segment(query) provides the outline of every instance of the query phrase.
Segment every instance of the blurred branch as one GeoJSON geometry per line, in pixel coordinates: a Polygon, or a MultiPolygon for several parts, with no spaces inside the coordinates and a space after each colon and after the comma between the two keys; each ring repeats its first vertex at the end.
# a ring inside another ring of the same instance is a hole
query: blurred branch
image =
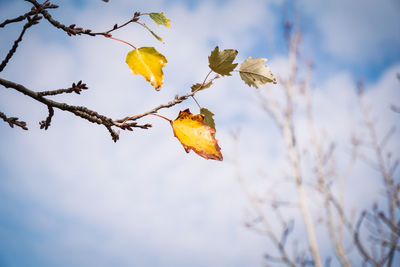
{"type": "Polygon", "coordinates": [[[292,34],[288,40],[289,44],[289,75],[288,79],[282,82],[286,99],[286,105],[283,111],[284,117],[283,125],[282,129],[283,135],[285,141],[293,171],[294,178],[299,198],[300,208],[306,227],[309,246],[312,254],[315,266],[322,267],[322,265],[315,232],[315,227],[307,204],[307,200],[300,168],[300,157],[297,151],[296,136],[294,128],[295,126],[293,119],[294,99],[294,88],[298,72],[297,56],[298,52],[298,47],[301,41],[301,33],[297,31],[292,34]]]}
{"type": "MultiPolygon", "coordinates": [[[[324,169],[325,164],[332,154],[334,146],[331,144],[327,153],[324,153],[317,132],[314,120],[313,111],[313,106],[310,86],[309,86],[311,78],[311,68],[308,68],[308,74],[304,84],[301,90],[304,96],[307,109],[307,116],[310,132],[312,146],[315,152],[315,170],[317,178],[318,189],[322,194],[324,198],[326,221],[331,240],[333,244],[336,253],[342,265],[346,267],[350,267],[350,263],[346,255],[343,243],[341,224],[339,226],[339,231],[336,231],[336,228],[334,224],[331,208],[331,202],[334,204],[340,216],[342,223],[346,220],[343,210],[343,204],[336,201],[327,183],[327,178],[324,169]]],[[[343,180],[339,180],[340,184],[342,184],[343,180]]]]}
{"type": "MultiPolygon", "coordinates": [[[[291,232],[288,230],[284,230],[281,237],[279,239],[265,215],[259,202],[251,193],[249,189],[248,185],[246,181],[243,177],[241,173],[240,165],[240,161],[235,157],[235,165],[237,172],[237,177],[242,188],[244,192],[252,207],[256,213],[257,218],[262,224],[266,234],[280,253],[280,257],[271,256],[269,253],[264,254],[266,259],[278,262],[282,262],[288,265],[288,266],[295,267],[296,265],[289,257],[286,251],[285,245],[287,237],[291,232]]],[[[237,136],[234,136],[236,146],[238,142],[237,136]]],[[[239,155],[237,145],[236,147],[236,155],[239,155]]],[[[248,228],[252,226],[251,224],[247,224],[248,228]]]]}
{"type": "Polygon", "coordinates": [[[380,212],[379,214],[379,218],[395,233],[399,236],[400,236],[400,221],[397,225],[397,226],[390,221],[385,215],[383,212],[380,212]]]}
{"type": "MultiPolygon", "coordinates": [[[[0,24],[0,28],[2,28],[9,24],[19,22],[25,20],[26,18],[34,15],[37,14],[37,11],[34,7],[32,10],[22,15],[12,19],[7,19],[1,23],[0,24]]],[[[41,8],[45,9],[52,9],[59,8],[57,7],[59,6],[50,4],[51,5],[46,5],[41,8]]]]}
{"type": "MultiPolygon", "coordinates": [[[[380,142],[376,131],[376,127],[373,121],[370,117],[369,108],[364,102],[364,90],[362,80],[358,84],[358,101],[363,117],[364,123],[368,132],[371,143],[371,148],[373,149],[377,163],[376,165],[383,183],[385,190],[385,196],[387,204],[387,211],[389,214],[387,219],[391,226],[396,224],[396,217],[395,210],[397,206],[398,198],[396,191],[396,185],[393,178],[394,170],[398,164],[398,160],[395,160],[393,165],[390,160],[390,157],[386,158],[384,156],[384,147],[389,140],[393,135],[395,128],[391,128],[380,142]]],[[[389,252],[387,256],[382,255],[381,263],[387,260],[387,265],[391,266],[393,261],[395,249],[400,238],[394,230],[390,232],[389,252]]],[[[381,233],[380,237],[385,238],[385,234],[381,233]]]]}
{"type": "Polygon", "coordinates": [[[366,214],[365,210],[360,216],[357,222],[354,233],[354,240],[357,247],[360,252],[364,258],[365,261],[367,262],[371,262],[373,265],[378,266],[379,266],[377,260],[376,262],[374,258],[372,258],[364,247],[360,239],[360,228],[363,221],[366,215],[366,214]]]}
{"type": "MultiPolygon", "coordinates": [[[[142,15],[138,12],[135,12],[133,18],[122,24],[121,25],[115,24],[113,28],[107,31],[93,33],[91,29],[83,29],[82,27],[78,27],[74,24],[67,26],[61,23],[52,17],[47,11],[43,9],[40,12],[49,23],[53,25],[53,26],[66,32],[69,36],[73,35],[80,35],[82,34],[92,36],[102,35],[103,36],[110,36],[111,32],[119,29],[133,22],[136,22],[140,19],[138,18],[142,15]]],[[[32,3],[37,9],[41,6],[36,0],[24,0],[32,3]]]]}
{"type": "Polygon", "coordinates": [[[399,106],[391,105],[391,110],[397,113],[400,113],[400,107],[399,106]]]}

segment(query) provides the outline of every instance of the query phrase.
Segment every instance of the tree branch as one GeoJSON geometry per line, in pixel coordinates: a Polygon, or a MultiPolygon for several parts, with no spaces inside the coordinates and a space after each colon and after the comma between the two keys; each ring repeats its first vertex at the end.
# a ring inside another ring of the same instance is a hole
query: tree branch
{"type": "MultiPolygon", "coordinates": [[[[36,9],[32,9],[32,10],[26,13],[25,14],[12,19],[7,19],[1,23],[0,24],[0,28],[2,28],[9,24],[18,22],[22,21],[28,17],[29,16],[35,15],[37,11],[36,9]]],[[[52,9],[59,8],[57,7],[59,6],[51,4],[53,5],[47,5],[42,8],[44,9],[52,9]]]]}
{"type": "MultiPolygon", "coordinates": [[[[93,33],[91,29],[84,29],[80,27],[75,28],[76,24],[72,24],[69,26],[67,26],[54,19],[47,11],[43,9],[40,12],[49,23],[53,25],[53,26],[66,32],[69,36],[74,35],[78,35],[85,34],[91,36],[95,36],[99,35],[106,36],[111,32],[126,26],[127,25],[133,22],[139,21],[138,20],[141,15],[139,12],[135,12],[133,18],[119,26],[116,23],[113,28],[107,31],[93,33]]],[[[32,3],[37,9],[41,6],[36,0],[24,0],[32,3]]]]}
{"type": "Polygon", "coordinates": [[[354,241],[358,249],[364,258],[365,261],[367,262],[371,262],[373,265],[378,266],[379,266],[377,261],[376,261],[371,257],[362,244],[359,237],[360,229],[361,225],[363,220],[366,215],[366,214],[365,210],[360,216],[356,225],[355,230],[353,236],[354,237],[354,241]]]}
{"type": "Polygon", "coordinates": [[[23,15],[20,16],[13,19],[6,19],[4,22],[0,23],[0,28],[2,28],[6,26],[8,24],[9,24],[25,20],[28,16],[31,16],[35,14],[36,12],[36,10],[31,10],[33,11],[28,12],[23,15]]]}
{"type": "MultiPolygon", "coordinates": [[[[212,71],[210,71],[207,75],[201,86],[197,88],[197,89],[184,95],[179,97],[177,94],[174,99],[166,104],[162,104],[146,112],[137,115],[132,117],[126,117],[122,119],[115,121],[118,123],[124,124],[124,122],[131,120],[133,121],[154,113],[157,113],[159,109],[169,108],[184,101],[185,100],[191,97],[194,97],[195,94],[205,88],[206,84],[206,81],[212,71]]],[[[216,76],[210,79],[209,82],[211,82],[215,80],[216,79],[220,78],[220,75],[216,75],[216,76]]]]}
{"type": "Polygon", "coordinates": [[[7,88],[12,88],[48,106],[49,110],[49,116],[45,121],[41,123],[41,127],[46,129],[50,125],[50,121],[53,113],[52,109],[57,108],[64,111],[67,111],[75,115],[94,123],[105,126],[112,136],[112,139],[116,142],[118,139],[118,133],[112,129],[113,126],[117,127],[123,130],[132,130],[132,127],[146,129],[152,126],[150,124],[140,125],[134,122],[133,123],[125,124],[119,123],[110,118],[107,117],[85,107],[81,106],[75,106],[64,103],[57,102],[50,99],[44,97],[37,92],[35,92],[27,88],[20,84],[0,78],[0,84],[7,88]]]}
{"type": "Polygon", "coordinates": [[[28,21],[24,26],[17,40],[15,40],[13,45],[11,49],[9,51],[7,55],[0,65],[0,72],[3,71],[9,61],[12,57],[16,51],[20,42],[22,41],[23,36],[28,28],[38,23],[38,21],[42,18],[36,15],[31,19],[30,16],[27,16],[28,21]]]}
{"type": "Polygon", "coordinates": [[[16,117],[12,117],[8,118],[4,113],[0,112],[0,118],[1,118],[6,122],[7,122],[12,129],[14,126],[15,125],[22,128],[22,129],[27,130],[29,129],[26,126],[26,122],[22,121],[18,121],[18,118],[16,117]]]}
{"type": "Polygon", "coordinates": [[[83,90],[89,89],[88,88],[84,82],[83,84],[81,79],[77,84],[73,83],[71,88],[65,89],[59,89],[55,90],[38,92],[38,95],[41,96],[45,96],[56,95],[64,93],[70,93],[74,92],[78,94],[81,94],[79,93],[83,90]]]}
{"type": "Polygon", "coordinates": [[[45,121],[42,121],[38,124],[40,124],[40,129],[42,129],[47,130],[51,123],[51,120],[54,115],[54,109],[50,106],[48,106],[49,115],[48,116],[45,121]]]}
{"type": "Polygon", "coordinates": [[[400,226],[398,225],[393,224],[391,220],[390,220],[385,216],[383,212],[380,212],[378,215],[381,220],[390,228],[392,232],[398,234],[396,235],[400,236],[400,226]]]}

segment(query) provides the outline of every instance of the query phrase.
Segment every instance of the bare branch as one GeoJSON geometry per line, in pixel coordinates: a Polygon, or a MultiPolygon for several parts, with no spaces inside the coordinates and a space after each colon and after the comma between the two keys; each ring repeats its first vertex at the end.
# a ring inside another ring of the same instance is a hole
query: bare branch
{"type": "Polygon", "coordinates": [[[395,233],[399,236],[400,236],[400,225],[397,225],[397,226],[393,224],[389,218],[387,218],[383,212],[380,212],[378,215],[381,220],[391,229],[391,231],[395,233]]]}
{"type": "Polygon", "coordinates": [[[87,85],[80,80],[77,84],[73,83],[71,87],[67,89],[59,89],[55,90],[38,92],[38,95],[41,96],[45,96],[56,95],[64,93],[70,93],[74,92],[78,94],[80,94],[81,91],[84,90],[88,89],[87,85]]]}
{"type": "MultiPolygon", "coordinates": [[[[378,169],[381,178],[385,189],[386,200],[387,204],[387,209],[389,213],[388,219],[393,224],[395,224],[396,217],[395,212],[396,207],[398,198],[395,194],[395,187],[391,169],[396,167],[396,162],[394,166],[390,166],[390,160],[385,160],[384,154],[384,150],[383,146],[387,141],[390,138],[391,134],[394,130],[389,130],[389,133],[385,137],[382,142],[379,142],[378,134],[377,133],[375,123],[370,117],[369,111],[369,107],[364,103],[363,94],[361,93],[358,98],[360,107],[362,112],[365,125],[368,131],[371,142],[371,146],[375,153],[378,169]]],[[[390,239],[390,251],[388,255],[388,266],[391,266],[394,256],[394,251],[400,237],[394,232],[391,232],[390,239]]],[[[362,92],[363,90],[361,82],[359,85],[359,91],[362,92]]]]}
{"type": "MultiPolygon", "coordinates": [[[[26,13],[25,14],[12,19],[7,19],[1,23],[0,24],[0,28],[2,28],[9,24],[19,22],[24,20],[28,17],[36,14],[38,10],[34,9],[26,13]]],[[[42,8],[44,9],[52,9],[59,8],[57,7],[59,6],[51,4],[53,5],[47,5],[42,8]]]]}
{"type": "Polygon", "coordinates": [[[356,225],[355,230],[353,236],[355,243],[358,249],[364,258],[364,259],[366,262],[370,262],[376,266],[379,266],[377,260],[376,262],[374,258],[372,258],[364,247],[360,239],[360,229],[362,222],[366,215],[366,214],[365,210],[360,216],[356,225]]]}
{"type": "Polygon", "coordinates": [[[28,21],[23,27],[23,28],[19,36],[14,42],[13,46],[12,47],[9,51],[7,55],[0,65],[0,72],[3,71],[9,61],[12,57],[16,51],[20,42],[21,42],[24,35],[27,29],[32,26],[38,23],[38,22],[41,18],[40,16],[36,16],[36,15],[31,19],[29,16],[27,17],[28,21]]]}
{"type": "MultiPolygon", "coordinates": [[[[191,97],[192,97],[198,92],[203,89],[203,87],[208,76],[210,75],[211,71],[207,74],[206,78],[201,86],[195,90],[186,94],[182,96],[180,96],[176,95],[174,99],[166,104],[162,104],[146,112],[137,115],[132,117],[126,117],[117,121],[115,122],[121,124],[118,126],[122,126],[126,121],[133,121],[154,113],[157,113],[159,109],[169,108],[178,104],[191,97]]],[[[216,79],[221,78],[219,77],[221,76],[217,75],[216,76],[210,79],[210,81],[214,81],[216,79]]]]}
{"type": "Polygon", "coordinates": [[[13,23],[25,20],[28,16],[31,16],[35,14],[36,12],[36,10],[31,10],[33,11],[28,12],[23,15],[20,16],[13,19],[6,19],[4,22],[0,23],[0,28],[2,28],[11,23],[13,23]]]}
{"type": "MultiPolygon", "coordinates": [[[[22,85],[0,78],[0,84],[7,88],[12,88],[52,108],[57,108],[61,110],[70,112],[77,116],[78,116],[91,122],[105,126],[112,136],[114,141],[118,140],[118,133],[114,131],[111,127],[114,126],[124,130],[132,130],[131,127],[135,127],[145,129],[151,127],[151,124],[139,125],[135,123],[131,123],[127,125],[122,125],[122,124],[96,112],[85,107],[79,106],[74,106],[63,103],[57,102],[49,99],[42,96],[37,92],[35,92],[27,88],[22,85]]],[[[49,115],[48,119],[50,120],[52,116],[49,107],[49,115]]],[[[44,128],[46,128],[46,123],[41,124],[44,128]]]]}
{"type": "Polygon", "coordinates": [[[22,128],[22,129],[27,130],[29,129],[26,126],[26,122],[22,121],[18,121],[18,118],[16,117],[12,117],[8,118],[4,113],[0,112],[0,118],[1,118],[6,122],[7,122],[12,129],[14,126],[15,125],[22,128]]]}
{"type": "Polygon", "coordinates": [[[42,129],[47,130],[51,123],[51,120],[54,115],[54,108],[53,110],[52,106],[48,106],[49,115],[48,116],[45,121],[42,121],[38,124],[40,124],[40,129],[42,129]]]}
{"type": "MultiPolygon", "coordinates": [[[[43,9],[40,12],[44,17],[51,24],[55,27],[64,31],[70,36],[73,35],[79,35],[83,34],[91,36],[96,36],[100,35],[105,36],[109,36],[111,32],[126,26],[127,25],[133,22],[136,22],[140,19],[138,18],[142,15],[138,12],[135,12],[133,18],[122,24],[121,25],[115,24],[113,28],[107,31],[93,33],[91,29],[83,29],[82,27],[78,27],[74,24],[67,26],[61,23],[52,17],[47,11],[43,9]]],[[[24,0],[33,4],[36,8],[40,8],[40,4],[35,0],[24,0]]]]}

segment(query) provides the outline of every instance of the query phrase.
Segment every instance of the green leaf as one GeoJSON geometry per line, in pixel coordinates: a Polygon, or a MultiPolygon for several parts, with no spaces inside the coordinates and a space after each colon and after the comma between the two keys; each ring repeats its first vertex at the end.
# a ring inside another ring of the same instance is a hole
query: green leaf
{"type": "Polygon", "coordinates": [[[233,49],[227,49],[220,51],[218,45],[211,53],[209,57],[209,67],[215,72],[221,75],[226,75],[231,76],[230,72],[231,72],[235,69],[238,64],[232,64],[238,53],[238,51],[233,49]]]}
{"type": "Polygon", "coordinates": [[[209,82],[203,85],[202,83],[197,83],[191,86],[192,92],[197,91],[203,90],[210,87],[212,85],[212,81],[209,81],[209,82]]]}
{"type": "Polygon", "coordinates": [[[149,15],[152,20],[158,25],[162,25],[166,27],[171,28],[170,19],[166,18],[163,13],[163,12],[159,13],[150,13],[149,15]]]}
{"type": "Polygon", "coordinates": [[[204,124],[210,127],[215,130],[215,122],[213,118],[214,114],[212,112],[205,108],[201,108],[200,111],[200,115],[201,113],[204,117],[204,124]]]}
{"type": "Polygon", "coordinates": [[[162,69],[167,61],[168,60],[153,47],[140,47],[142,48],[132,50],[127,54],[126,61],[130,69],[133,74],[139,74],[143,76],[146,80],[150,82],[153,87],[158,91],[163,84],[164,78],[162,69]]]}
{"type": "Polygon", "coordinates": [[[250,56],[249,58],[244,61],[241,65],[239,70],[240,76],[244,82],[250,86],[258,87],[260,85],[268,83],[272,83],[277,84],[276,79],[273,75],[268,66],[262,64],[268,60],[264,58],[258,58],[254,59],[250,56]]]}
{"type": "Polygon", "coordinates": [[[164,43],[162,38],[156,34],[149,28],[144,24],[142,25],[158,40],[163,43],[164,43]]]}

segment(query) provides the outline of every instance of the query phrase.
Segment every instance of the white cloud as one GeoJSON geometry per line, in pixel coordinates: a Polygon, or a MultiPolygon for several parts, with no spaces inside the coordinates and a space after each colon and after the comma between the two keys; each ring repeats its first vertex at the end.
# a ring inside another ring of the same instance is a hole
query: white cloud
{"type": "Polygon", "coordinates": [[[365,60],[371,60],[378,62],[396,52],[396,47],[400,46],[400,34],[398,30],[400,19],[398,15],[400,8],[398,1],[390,0],[379,1],[371,0],[343,1],[334,0],[330,1],[303,1],[298,6],[299,11],[309,15],[313,24],[320,32],[321,41],[319,43],[325,51],[329,52],[336,58],[350,62],[365,62],[365,60]]]}

